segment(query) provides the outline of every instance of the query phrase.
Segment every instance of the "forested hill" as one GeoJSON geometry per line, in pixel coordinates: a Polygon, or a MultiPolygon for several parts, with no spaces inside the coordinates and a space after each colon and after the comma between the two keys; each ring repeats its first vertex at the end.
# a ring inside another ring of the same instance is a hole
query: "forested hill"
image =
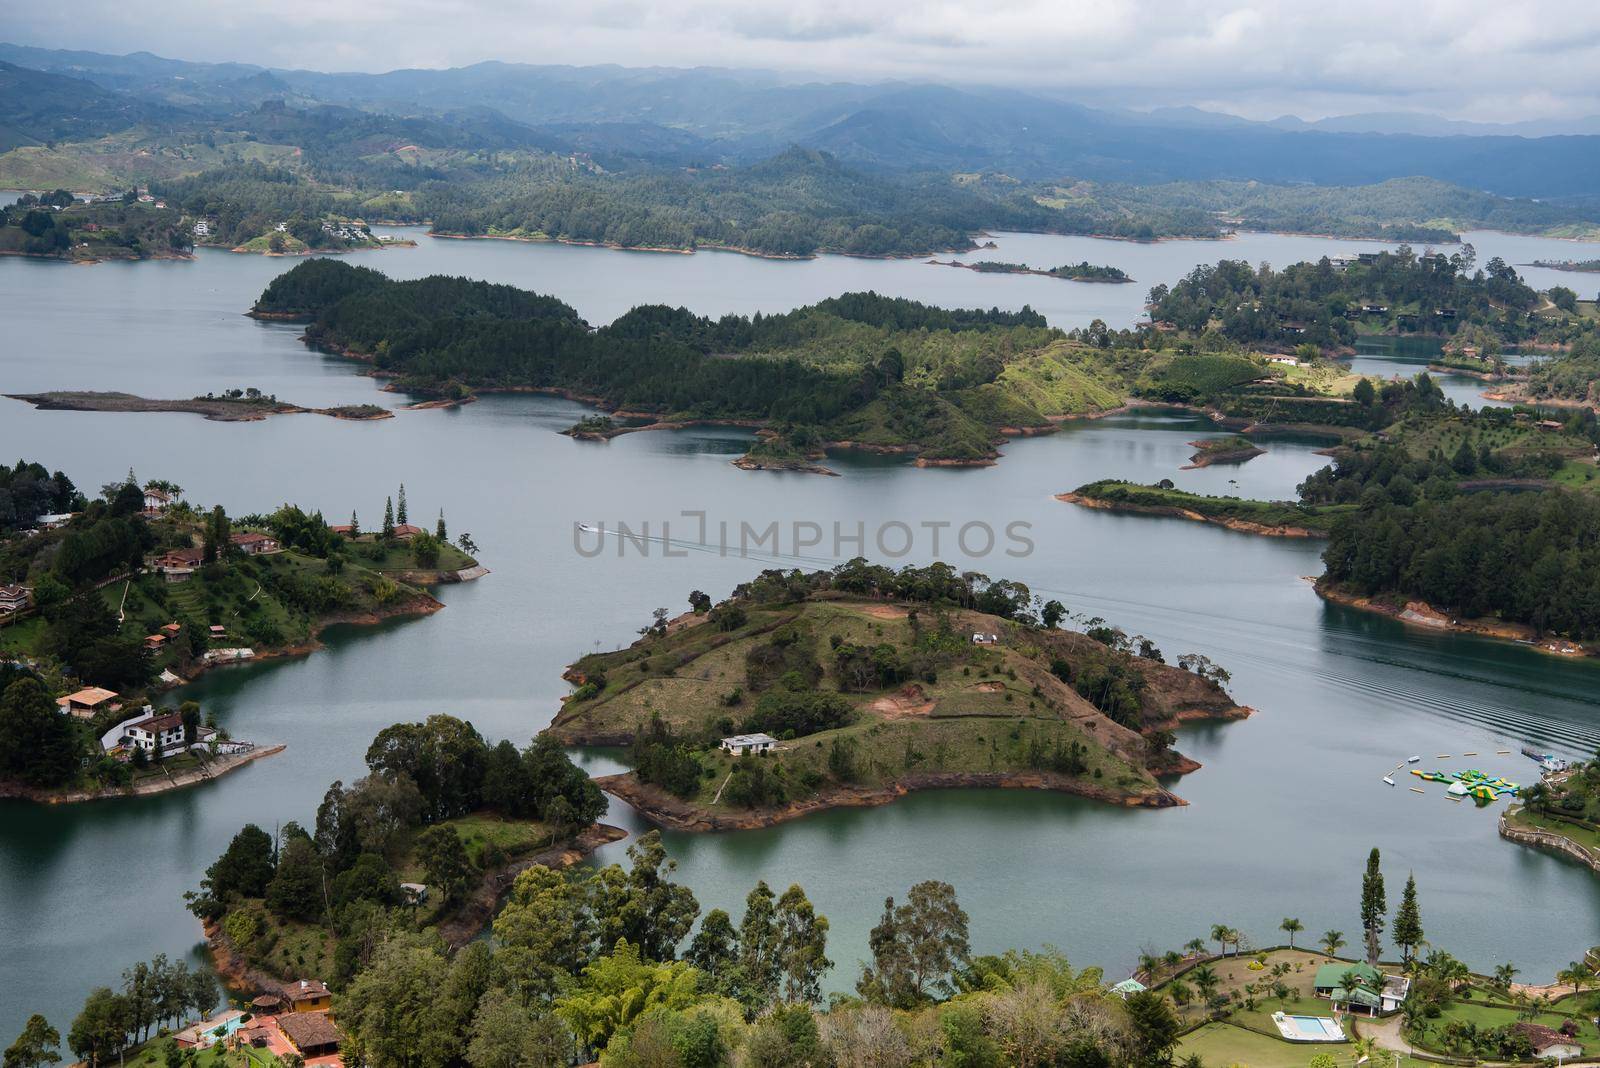
{"type": "Polygon", "coordinates": [[[1381,252],[1347,264],[1324,260],[1294,264],[1279,270],[1235,260],[1200,266],[1171,287],[1159,285],[1150,292],[1151,316],[1197,334],[1215,323],[1229,340],[1245,345],[1294,345],[1307,342],[1326,349],[1350,345],[1359,334],[1383,332],[1453,335],[1472,327],[1486,343],[1518,343],[1536,339],[1562,345],[1594,330],[1594,323],[1559,305],[1524,282],[1513,267],[1497,257],[1480,266],[1470,244],[1449,253],[1417,252],[1405,245],[1393,252],[1381,252]]]}
{"type": "MultiPolygon", "coordinates": [[[[949,310],[869,293],[848,294],[781,315],[702,317],[681,309],[644,305],[593,331],[565,303],[504,286],[439,276],[398,283],[375,271],[330,260],[311,260],[269,284],[252,314],[309,319],[308,340],[367,360],[398,379],[399,388],[457,395],[470,389],[545,388],[595,398],[608,408],[649,411],[673,418],[744,419],[819,427],[825,440],[846,440],[915,452],[926,459],[977,460],[991,457],[999,426],[1045,426],[1047,413],[996,382],[1005,370],[1029,361],[1050,360],[1060,376],[1076,375],[1089,388],[1097,371],[1089,356],[1033,311],[949,310]]],[[[1107,405],[1119,402],[1121,394],[1103,387],[1098,394],[1107,405]]]]}

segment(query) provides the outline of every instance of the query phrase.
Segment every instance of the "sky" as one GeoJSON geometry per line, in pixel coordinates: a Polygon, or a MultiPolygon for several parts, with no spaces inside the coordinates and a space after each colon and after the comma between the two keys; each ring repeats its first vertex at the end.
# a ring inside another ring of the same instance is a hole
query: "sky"
{"type": "Polygon", "coordinates": [[[1575,118],[1600,114],[1600,3],[1563,0],[1314,0],[1165,0],[352,0],[78,0],[68,4],[35,4],[0,33],[17,44],[121,53],[142,50],[187,60],[232,60],[276,67],[363,71],[467,65],[479,61],[761,68],[853,82],[899,79],[1008,86],[1055,93],[1100,106],[1190,105],[1263,119],[1289,113],[1305,118],[1378,111],[1414,111],[1485,122],[1575,118]]]}

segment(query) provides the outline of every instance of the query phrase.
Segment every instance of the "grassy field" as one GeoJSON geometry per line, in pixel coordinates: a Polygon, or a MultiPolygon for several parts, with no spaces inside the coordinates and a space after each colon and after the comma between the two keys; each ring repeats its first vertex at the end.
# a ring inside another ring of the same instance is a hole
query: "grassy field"
{"type": "MultiPolygon", "coordinates": [[[[498,856],[513,859],[533,852],[550,844],[551,834],[547,826],[537,821],[509,819],[494,813],[482,812],[438,823],[455,830],[472,862],[484,868],[498,856]]],[[[412,882],[425,882],[421,865],[413,854],[408,840],[391,861],[401,881],[412,882]]]]}
{"type": "MultiPolygon", "coordinates": [[[[1522,1018],[1516,1008],[1507,1005],[1487,1004],[1480,1000],[1456,1001],[1436,1020],[1430,1021],[1430,1035],[1417,1045],[1443,1052],[1435,1037],[1451,1020],[1463,1020],[1471,1023],[1482,1031],[1512,1025],[1522,1018]]],[[[1580,1013],[1543,1012],[1532,1021],[1557,1031],[1569,1019],[1576,1020],[1579,1025],[1577,1041],[1582,1045],[1586,1058],[1600,1053],[1600,1034],[1590,1016],[1580,1013]]],[[[1474,997],[1483,998],[1491,995],[1479,990],[1474,997]]]]}
{"type": "MultiPolygon", "coordinates": [[[[699,785],[685,800],[711,813],[735,811],[719,793],[738,759],[715,748],[716,739],[751,728],[768,684],[751,676],[751,658],[769,655],[779,631],[796,633],[817,674],[805,685],[843,698],[851,712],[843,724],[784,740],[762,760],[762,770],[780,781],[789,800],[815,795],[827,783],[857,787],[880,787],[921,775],[965,776],[1028,775],[1042,785],[1050,774],[1083,782],[1111,795],[1153,797],[1158,786],[1145,764],[1150,758],[1145,739],[1111,720],[1050,671],[1061,655],[1083,670],[1103,670],[1102,659],[1120,657],[1084,636],[1034,631],[987,616],[955,612],[942,617],[925,606],[914,620],[905,607],[835,597],[779,607],[752,606],[740,627],[724,633],[701,617],[678,622],[666,638],[580,659],[573,669],[589,681],[564,707],[550,730],[557,738],[577,744],[626,742],[658,716],[677,738],[688,741],[702,770],[699,785]],[[901,664],[917,666],[894,683],[859,689],[843,677],[833,649],[883,650],[901,664]],[[998,633],[994,646],[972,643],[973,632],[998,633]]],[[[1128,658],[1131,669],[1161,677],[1150,699],[1164,702],[1161,685],[1209,685],[1184,672],[1128,658]]]]}

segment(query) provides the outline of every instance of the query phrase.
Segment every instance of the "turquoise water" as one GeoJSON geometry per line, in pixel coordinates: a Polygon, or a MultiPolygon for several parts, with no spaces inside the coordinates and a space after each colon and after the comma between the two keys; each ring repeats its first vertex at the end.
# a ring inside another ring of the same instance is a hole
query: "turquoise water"
{"type": "MultiPolygon", "coordinates": [[[[310,821],[329,781],[359,776],[366,744],[385,724],[441,711],[471,719],[487,737],[526,740],[549,721],[567,688],[559,673],[578,654],[628,641],[657,606],[679,606],[695,587],[720,596],[764,566],[817,566],[832,553],[740,559],[711,551],[584,558],[573,551],[573,524],[675,520],[700,510],[714,523],[1028,523],[1035,550],[1023,559],[939,553],[1150,637],[1169,655],[1201,651],[1232,671],[1235,698],[1259,711],[1247,721],[1184,728],[1178,746],[1205,766],[1172,786],[1189,807],[1135,812],[1045,793],[937,791],[749,833],[664,838],[703,907],[737,908],[754,881],[801,882],[831,923],[832,987],[849,988],[884,896],[931,877],[956,884],[979,951],[1054,943],[1080,963],[1126,969],[1143,947],[1174,947],[1224,921],[1266,945],[1286,914],[1314,929],[1356,930],[1361,864],[1372,845],[1382,848],[1392,887],[1415,871],[1428,939],[1484,970],[1510,957],[1530,981],[1546,981],[1600,930],[1600,882],[1579,865],[1499,841],[1494,812],[1387,787],[1378,780],[1406,755],[1538,746],[1571,757],[1600,745],[1600,668],[1517,647],[1415,629],[1320,602],[1303,577],[1320,571],[1317,542],[1255,538],[1200,524],[1089,512],[1052,497],[1099,477],[1162,478],[1201,492],[1283,497],[1325,461],[1318,442],[1278,438],[1246,465],[1181,471],[1206,420],[1149,411],[1066,425],[1060,434],[1011,442],[994,468],[922,470],[884,459],[833,457],[842,479],[733,469],[749,438],[742,430],[707,428],[582,444],[560,435],[585,409],[550,397],[492,396],[455,411],[400,412],[395,419],[363,424],[305,415],[226,425],[186,415],[41,412],[0,399],[0,455],[38,457],[92,488],[127,472],[179,481],[191,500],[249,513],[288,501],[370,521],[402,480],[416,516],[445,509],[453,531],[471,531],[492,576],[439,591],[447,609],[427,619],[331,631],[325,650],[300,660],[219,669],[188,690],[237,735],[289,749],[207,786],[161,797],[69,807],[0,804],[0,1035],[14,1034],[33,1010],[65,1029],[87,990],[155,953],[194,954],[200,932],[180,900],[243,822],[310,821]]],[[[287,261],[205,252],[195,262],[75,267],[0,259],[0,392],[94,387],[176,398],[252,384],[300,404],[400,403],[343,362],[305,350],[291,325],[258,323],[239,314],[287,261]]],[[[434,242],[356,260],[409,276],[443,270],[535,286],[568,299],[595,322],[643,300],[664,299],[705,311],[775,309],[862,286],[963,305],[1052,301],[1051,320],[1136,314],[1137,292],[1216,254],[1285,262],[1323,248],[1367,245],[1286,238],[1151,245],[1001,235],[1003,258],[1124,265],[1141,285],[1106,287],[935,268],[909,261],[761,261],[729,255],[666,256],[498,242],[434,242]]],[[[1479,756],[1470,764],[1527,783],[1534,765],[1522,756],[1479,756]]],[[[615,802],[608,820],[638,832],[640,819],[615,802]]],[[[616,767],[611,753],[581,754],[596,771],[616,767]]]]}

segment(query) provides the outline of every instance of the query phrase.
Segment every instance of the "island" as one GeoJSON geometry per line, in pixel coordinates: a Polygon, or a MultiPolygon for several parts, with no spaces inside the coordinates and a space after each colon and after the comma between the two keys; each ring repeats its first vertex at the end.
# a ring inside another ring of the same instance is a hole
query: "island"
{"type": "Polygon", "coordinates": [[[1290,502],[1273,502],[1199,494],[1177,489],[1169,479],[1150,486],[1120,480],[1108,479],[1087,484],[1075,490],[1056,495],[1057,500],[1092,509],[1181,519],[1210,523],[1240,532],[1277,537],[1303,538],[1327,536],[1333,518],[1348,506],[1309,507],[1290,502]]]}
{"type": "Polygon", "coordinates": [[[1526,265],[1541,268],[1554,270],[1591,273],[1600,271],[1600,259],[1579,261],[1570,260],[1550,261],[1536,261],[1526,265]]]}
{"type": "Polygon", "coordinates": [[[936,265],[968,269],[981,273],[1025,274],[1052,277],[1080,282],[1121,284],[1135,281],[1124,270],[1113,266],[1094,265],[1084,261],[1077,264],[1060,266],[1049,269],[1036,269],[1024,264],[995,261],[940,261],[935,259],[928,262],[932,265],[936,265]]]}
{"type": "Polygon", "coordinates": [[[1196,449],[1189,462],[1183,469],[1196,469],[1218,464],[1241,464],[1267,451],[1242,435],[1233,435],[1225,438],[1202,439],[1189,442],[1190,446],[1196,449]]]}
{"type": "Polygon", "coordinates": [[[166,480],[113,482],[92,502],[64,474],[24,461],[0,469],[0,488],[14,507],[0,519],[0,732],[35,741],[0,752],[0,795],[54,803],[156,793],[202,783],[284,749],[279,745],[236,739],[191,701],[168,707],[162,695],[210,669],[313,652],[327,627],[429,615],[443,607],[425,587],[474,579],[487,572],[468,553],[470,537],[450,544],[442,515],[433,532],[408,524],[404,488],[386,503],[384,524],[366,534],[352,522],[331,527],[321,516],[286,504],[270,514],[230,517],[219,507],[200,509],[184,500],[182,488],[166,480]]]}
{"type": "Polygon", "coordinates": [[[5,394],[7,398],[26,402],[41,410],[116,412],[179,412],[203,415],[207,420],[227,422],[257,421],[279,414],[314,413],[347,420],[366,421],[393,418],[393,412],[376,404],[343,405],[324,408],[309,408],[278,401],[275,396],[261,394],[258,389],[232,389],[221,395],[210,394],[185,400],[168,400],[144,398],[129,393],[98,391],[57,391],[29,394],[5,394]]]}
{"type": "Polygon", "coordinates": [[[1165,807],[1184,803],[1159,780],[1199,767],[1173,749],[1173,728],[1192,719],[1238,719],[1251,714],[1222,689],[1228,673],[1202,656],[1186,654],[1172,667],[1152,642],[1092,619],[1083,633],[1058,628],[1065,611],[1055,601],[1037,605],[1022,584],[960,576],[945,564],[894,571],[857,560],[824,573],[764,573],[715,605],[703,592],[690,595],[691,611],[672,620],[660,609],[642,639],[625,649],[582,657],[565,674],[575,689],[545,733],[563,744],[629,746],[633,770],[596,781],[662,827],[694,831],[763,827],[834,807],[884,804],[912,790],[964,787],[1053,789],[1119,805],[1165,807]]]}

